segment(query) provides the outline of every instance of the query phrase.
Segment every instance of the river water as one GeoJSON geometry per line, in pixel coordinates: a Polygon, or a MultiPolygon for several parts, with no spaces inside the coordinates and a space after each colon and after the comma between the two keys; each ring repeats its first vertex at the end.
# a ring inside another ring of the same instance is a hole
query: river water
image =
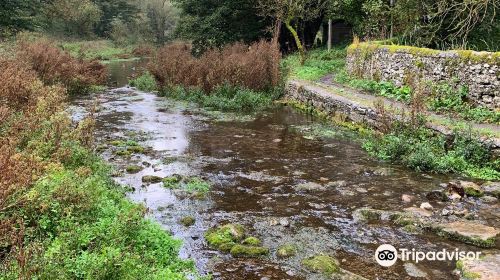
{"type": "MultiPolygon", "coordinates": [[[[455,178],[417,173],[401,167],[384,164],[369,157],[354,133],[327,124],[282,105],[255,116],[238,118],[233,122],[221,115],[208,114],[195,106],[128,88],[116,88],[126,85],[126,77],[141,68],[142,62],[121,62],[110,66],[112,73],[111,83],[115,88],[100,94],[72,99],[73,117],[79,120],[96,101],[98,105],[97,128],[97,140],[102,157],[116,168],[116,181],[134,188],[129,194],[131,200],[147,205],[151,218],[158,221],[165,229],[184,241],[181,251],[182,258],[193,258],[201,274],[211,273],[217,279],[327,279],[324,275],[309,272],[301,266],[301,259],[319,254],[327,254],[338,259],[342,268],[368,279],[459,279],[453,273],[455,262],[424,262],[413,264],[400,262],[389,268],[379,266],[372,255],[380,244],[391,244],[398,248],[417,248],[423,250],[453,249],[478,250],[473,247],[438,237],[430,233],[411,234],[389,222],[361,223],[351,217],[354,210],[363,207],[386,210],[400,210],[426,202],[425,194],[440,184],[455,178]],[[228,222],[242,224],[272,251],[268,257],[258,259],[238,258],[210,249],[203,238],[204,232],[208,229],[228,222]],[[144,185],[141,180],[144,175],[169,176],[173,174],[199,176],[211,182],[213,188],[206,199],[195,199],[181,196],[159,184],[144,185]],[[110,140],[135,140],[149,152],[128,158],[115,156],[110,140]],[[284,259],[276,258],[275,253],[280,244],[295,244],[299,250],[296,256],[284,259]],[[314,182],[323,185],[337,181],[337,187],[307,191],[297,191],[295,185],[314,182]],[[192,215],[196,220],[194,226],[186,227],[179,224],[178,219],[192,215]],[[144,170],[136,174],[128,174],[123,170],[130,165],[143,165],[144,170]],[[402,203],[402,194],[416,197],[411,203],[402,203]]],[[[498,215],[484,218],[488,224],[498,223],[498,215]]],[[[445,205],[435,205],[437,211],[445,205]]]]}

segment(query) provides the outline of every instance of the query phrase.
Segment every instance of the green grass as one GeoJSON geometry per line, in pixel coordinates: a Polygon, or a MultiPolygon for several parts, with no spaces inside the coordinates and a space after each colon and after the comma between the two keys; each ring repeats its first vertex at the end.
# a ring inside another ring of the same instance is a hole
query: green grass
{"type": "MultiPolygon", "coordinates": [[[[121,187],[115,184],[109,175],[110,169],[96,156],[75,145],[73,149],[73,157],[63,166],[53,166],[24,196],[27,202],[15,212],[23,218],[25,229],[25,247],[33,249],[27,261],[27,268],[33,270],[33,279],[188,279],[188,275],[195,275],[194,263],[189,260],[181,260],[178,256],[181,241],[173,238],[157,224],[144,217],[146,210],[143,206],[134,204],[127,200],[121,187]]],[[[2,264],[2,275],[0,279],[18,279],[21,268],[13,257],[8,257],[2,264]]],[[[2,213],[1,217],[9,213],[2,213]]]]}
{"type": "Polygon", "coordinates": [[[308,57],[304,65],[300,65],[300,56],[297,54],[293,54],[286,57],[283,61],[283,66],[289,69],[291,78],[296,78],[304,80],[314,81],[345,67],[345,59],[347,52],[345,48],[335,48],[330,51],[319,49],[312,50],[308,52],[308,57]]]}
{"type": "Polygon", "coordinates": [[[161,94],[172,98],[196,103],[207,109],[226,112],[254,112],[271,107],[273,103],[280,96],[281,92],[279,89],[271,92],[257,92],[247,89],[234,87],[229,85],[225,85],[219,87],[212,92],[208,94],[199,89],[194,88],[188,89],[179,86],[171,89],[163,89],[161,94]]]}
{"type": "Polygon", "coordinates": [[[109,60],[131,58],[132,47],[119,47],[114,45],[112,41],[106,40],[97,40],[95,41],[86,41],[64,42],[60,43],[61,48],[69,52],[72,56],[77,57],[81,57],[85,59],[109,60]]]}

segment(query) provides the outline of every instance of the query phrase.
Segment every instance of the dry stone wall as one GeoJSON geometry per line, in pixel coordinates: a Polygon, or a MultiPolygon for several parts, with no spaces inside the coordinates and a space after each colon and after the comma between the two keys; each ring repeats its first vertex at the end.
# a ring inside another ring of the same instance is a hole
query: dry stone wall
{"type": "Polygon", "coordinates": [[[469,100],[477,104],[495,109],[500,108],[500,53],[464,51],[440,51],[428,49],[393,45],[382,45],[374,43],[360,43],[351,45],[348,50],[347,63],[347,70],[352,74],[364,78],[388,81],[400,86],[415,78],[419,80],[428,81],[436,83],[447,83],[458,86],[467,86],[469,90],[469,100]]]}

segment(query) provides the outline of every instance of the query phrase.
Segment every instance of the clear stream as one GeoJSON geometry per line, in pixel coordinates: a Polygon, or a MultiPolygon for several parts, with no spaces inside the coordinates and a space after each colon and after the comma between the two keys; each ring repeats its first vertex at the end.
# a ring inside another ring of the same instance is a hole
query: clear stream
{"type": "MultiPolygon", "coordinates": [[[[438,188],[439,184],[457,178],[421,174],[396,166],[383,164],[369,157],[353,133],[324,124],[289,107],[281,106],[250,118],[242,118],[236,121],[221,121],[221,115],[208,114],[195,106],[124,87],[91,96],[85,96],[71,101],[74,119],[81,119],[92,105],[98,102],[97,137],[104,158],[117,169],[116,180],[135,189],[128,195],[132,200],[146,205],[150,211],[150,216],[162,224],[165,229],[184,241],[181,251],[182,257],[194,259],[200,272],[213,274],[215,279],[326,279],[323,275],[308,272],[300,265],[301,259],[321,253],[336,257],[344,269],[369,279],[459,279],[453,272],[455,266],[454,262],[425,262],[413,264],[399,262],[391,268],[383,268],[374,261],[373,253],[380,244],[389,243],[398,248],[415,248],[423,250],[455,249],[488,251],[440,238],[430,233],[410,234],[389,222],[359,223],[352,219],[352,211],[361,207],[389,210],[400,210],[426,202],[425,193],[438,188]],[[243,224],[271,250],[270,256],[259,259],[235,258],[209,248],[203,237],[205,230],[227,222],[243,224]],[[207,198],[202,200],[183,197],[159,184],[143,185],[141,180],[143,175],[169,176],[174,174],[199,176],[211,182],[213,187],[207,198]],[[134,140],[151,150],[147,153],[126,158],[113,155],[112,140],[134,140]],[[301,183],[313,182],[325,185],[338,180],[346,181],[345,186],[309,192],[297,191],[293,187],[301,183]],[[276,258],[276,248],[285,243],[295,243],[299,250],[296,256],[286,259],[276,258]],[[196,217],[196,225],[186,228],[177,221],[184,216],[196,217]],[[146,168],[138,174],[128,174],[123,170],[130,165],[141,165],[146,168]],[[402,203],[402,194],[414,195],[417,199],[410,203],[402,203]]],[[[110,83],[114,88],[124,86],[128,76],[138,70],[143,61],[112,63],[110,83]]],[[[498,207],[483,208],[475,206],[487,224],[496,226],[500,223],[498,207]]],[[[438,212],[444,205],[434,205],[438,212]]]]}

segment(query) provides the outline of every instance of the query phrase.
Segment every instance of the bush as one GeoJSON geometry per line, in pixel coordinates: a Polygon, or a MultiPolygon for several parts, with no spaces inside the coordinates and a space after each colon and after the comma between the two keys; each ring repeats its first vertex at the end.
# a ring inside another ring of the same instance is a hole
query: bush
{"type": "Polygon", "coordinates": [[[136,78],[132,79],[129,81],[129,85],[138,89],[142,91],[150,92],[158,90],[157,89],[156,81],[155,78],[148,72],[146,72],[136,78]]]}
{"type": "Polygon", "coordinates": [[[226,84],[240,88],[245,88],[257,91],[268,91],[280,85],[280,62],[281,56],[278,46],[269,42],[262,41],[249,46],[239,43],[225,47],[221,50],[213,49],[206,52],[198,58],[192,56],[192,47],[187,44],[172,44],[159,49],[148,69],[155,77],[160,87],[171,87],[179,85],[189,88],[195,87],[200,88],[206,93],[210,93],[215,89],[226,84]]]}
{"type": "Polygon", "coordinates": [[[75,59],[68,53],[63,51],[46,41],[40,41],[29,43],[25,42],[20,44],[17,55],[21,59],[35,71],[43,82],[48,85],[55,85],[60,84],[67,88],[69,94],[73,94],[86,93],[90,91],[94,85],[100,85],[105,83],[107,77],[105,67],[96,60],[90,61],[86,61],[82,59],[75,59]]]}
{"type": "Polygon", "coordinates": [[[444,136],[437,135],[429,129],[422,127],[416,128],[400,123],[394,124],[390,133],[379,137],[371,137],[364,143],[363,147],[371,154],[379,159],[399,162],[415,170],[427,172],[449,173],[454,172],[481,179],[490,180],[500,180],[500,162],[493,160],[491,148],[487,142],[483,142],[480,137],[471,131],[457,129],[453,136],[452,141],[447,141],[444,136]]]}
{"type": "Polygon", "coordinates": [[[478,106],[475,107],[467,102],[468,91],[467,87],[463,86],[457,88],[447,84],[439,84],[435,85],[432,85],[432,92],[431,96],[427,101],[429,109],[440,113],[444,113],[458,116],[466,120],[484,123],[491,123],[500,124],[500,112],[494,111],[484,107],[478,106]]]}

